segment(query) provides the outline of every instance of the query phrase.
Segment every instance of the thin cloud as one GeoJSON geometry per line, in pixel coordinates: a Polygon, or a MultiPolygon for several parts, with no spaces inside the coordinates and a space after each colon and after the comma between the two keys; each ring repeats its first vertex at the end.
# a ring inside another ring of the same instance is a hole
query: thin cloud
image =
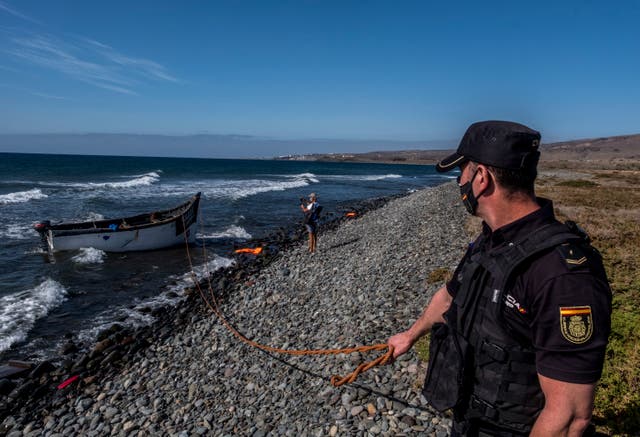
{"type": "Polygon", "coordinates": [[[0,88],[4,88],[12,90],[15,90],[33,95],[39,97],[48,99],[63,100],[70,100],[69,98],[57,95],[50,94],[37,91],[19,86],[16,86],[12,84],[0,83],[0,88]]]}
{"type": "Polygon", "coordinates": [[[5,3],[0,1],[0,10],[2,10],[8,13],[24,20],[29,21],[36,24],[42,24],[41,22],[26,15],[21,13],[18,11],[6,5],[5,3]]]}
{"type": "Polygon", "coordinates": [[[16,57],[33,64],[59,72],[73,79],[87,83],[97,87],[123,94],[137,95],[135,88],[144,85],[143,80],[178,82],[163,66],[153,61],[142,58],[134,58],[120,53],[109,46],[88,38],[71,38],[66,41],[47,35],[30,34],[26,36],[11,36],[10,41],[12,46],[4,51],[16,57]]]}
{"type": "Polygon", "coordinates": [[[84,40],[89,44],[95,46],[97,51],[101,53],[105,58],[114,63],[123,66],[131,67],[141,74],[153,79],[157,79],[174,82],[179,82],[179,80],[168,73],[164,67],[158,63],[150,60],[139,58],[133,58],[119,53],[109,46],[94,40],[85,38],[84,40]]]}
{"type": "Polygon", "coordinates": [[[44,98],[48,99],[61,100],[69,100],[68,98],[60,96],[43,93],[38,92],[34,91],[30,91],[30,95],[31,94],[35,96],[44,98]]]}

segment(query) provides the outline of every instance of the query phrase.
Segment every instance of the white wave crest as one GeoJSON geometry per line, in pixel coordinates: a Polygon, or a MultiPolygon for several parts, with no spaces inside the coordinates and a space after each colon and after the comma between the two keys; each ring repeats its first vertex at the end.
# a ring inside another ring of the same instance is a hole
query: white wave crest
{"type": "Polygon", "coordinates": [[[319,183],[319,180],[318,180],[316,175],[312,173],[301,173],[303,174],[290,175],[286,175],[286,177],[294,179],[303,179],[313,183],[319,183]]]}
{"type": "Polygon", "coordinates": [[[394,174],[387,174],[385,175],[375,175],[363,176],[364,181],[365,180],[376,180],[393,179],[402,178],[402,175],[394,174]]]}
{"type": "Polygon", "coordinates": [[[19,240],[32,239],[38,235],[36,231],[30,226],[22,224],[10,224],[12,223],[6,225],[6,227],[0,227],[0,238],[6,238],[10,239],[19,240]]]}
{"type": "MultiPolygon", "coordinates": [[[[127,188],[131,188],[143,186],[147,186],[151,185],[159,180],[160,178],[159,174],[155,172],[151,172],[143,175],[135,176],[134,175],[134,179],[129,180],[121,182],[88,183],[83,186],[91,188],[113,188],[118,189],[127,188]]],[[[79,183],[80,187],[83,185],[79,183]]]]}
{"type": "Polygon", "coordinates": [[[104,258],[107,254],[103,251],[95,248],[81,248],[78,254],[72,257],[72,261],[78,264],[99,264],[104,262],[104,258]]]}
{"type": "Polygon", "coordinates": [[[198,281],[204,278],[209,274],[219,269],[230,267],[236,262],[232,259],[214,255],[214,258],[208,261],[207,263],[194,267],[193,272],[188,272],[176,279],[177,283],[173,288],[173,291],[180,292],[184,290],[185,288],[194,286],[193,273],[198,281]]]}
{"type": "Polygon", "coordinates": [[[86,217],[85,219],[79,221],[97,221],[102,220],[104,219],[104,215],[94,212],[89,212],[86,217]]]}
{"type": "Polygon", "coordinates": [[[23,341],[37,320],[47,315],[49,311],[62,303],[66,298],[67,290],[59,283],[49,278],[32,289],[22,291],[0,298],[0,353],[16,342],[23,341]]]}
{"type": "Polygon", "coordinates": [[[262,193],[274,191],[281,191],[308,186],[309,182],[305,179],[297,179],[286,181],[263,180],[257,179],[250,179],[252,180],[232,181],[228,180],[220,181],[215,185],[206,187],[202,189],[206,197],[221,198],[230,198],[235,200],[246,197],[262,193]]]}
{"type": "Polygon", "coordinates": [[[214,232],[209,234],[203,235],[197,235],[197,238],[204,239],[221,239],[225,238],[240,239],[251,239],[252,235],[246,231],[242,226],[232,225],[223,231],[219,232],[214,232]]]}
{"type": "Polygon", "coordinates": [[[140,175],[126,176],[126,177],[134,179],[129,179],[119,182],[54,182],[50,181],[42,182],[38,182],[39,186],[61,188],[71,188],[81,190],[90,190],[107,188],[124,189],[151,185],[159,181],[160,175],[156,172],[150,172],[145,174],[140,175]]]}
{"type": "Polygon", "coordinates": [[[396,174],[387,174],[383,175],[332,175],[322,176],[327,179],[346,181],[344,180],[358,181],[375,181],[387,179],[393,179],[402,178],[402,175],[396,174]]]}
{"type": "Polygon", "coordinates": [[[48,196],[39,189],[30,189],[32,190],[11,193],[0,195],[0,205],[28,202],[30,200],[34,200],[47,198],[48,196]]]}

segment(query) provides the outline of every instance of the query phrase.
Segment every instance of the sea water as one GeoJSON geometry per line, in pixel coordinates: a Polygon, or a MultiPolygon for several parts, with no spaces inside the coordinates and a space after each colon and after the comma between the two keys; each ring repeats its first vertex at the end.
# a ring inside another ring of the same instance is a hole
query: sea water
{"type": "Polygon", "coordinates": [[[176,206],[201,191],[201,217],[195,246],[191,252],[195,262],[194,269],[199,276],[233,263],[233,248],[253,238],[264,238],[283,227],[292,228],[301,222],[300,198],[316,192],[326,217],[337,217],[359,200],[398,194],[446,182],[448,177],[436,174],[433,166],[344,163],[326,163],[310,161],[244,160],[21,154],[0,154],[0,358],[41,359],[55,356],[62,343],[71,339],[79,344],[91,341],[98,332],[116,322],[132,326],[144,325],[154,321],[148,309],[160,305],[175,305],[192,276],[184,246],[148,252],[108,253],[92,248],[50,254],[45,251],[33,225],[41,220],[62,221],[81,221],[128,216],[176,206]]]}

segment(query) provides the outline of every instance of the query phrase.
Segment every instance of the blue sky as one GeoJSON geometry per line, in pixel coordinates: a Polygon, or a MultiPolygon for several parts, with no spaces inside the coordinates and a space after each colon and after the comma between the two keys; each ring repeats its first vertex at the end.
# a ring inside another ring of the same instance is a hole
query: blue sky
{"type": "Polygon", "coordinates": [[[506,119],[522,122],[541,131],[546,142],[640,132],[640,2],[584,1],[540,2],[331,1],[111,1],[107,2],[0,0],[0,134],[31,133],[130,133],[180,135],[200,134],[245,135],[282,139],[332,138],[353,140],[450,141],[453,146],[470,123],[484,119],[506,119]]]}

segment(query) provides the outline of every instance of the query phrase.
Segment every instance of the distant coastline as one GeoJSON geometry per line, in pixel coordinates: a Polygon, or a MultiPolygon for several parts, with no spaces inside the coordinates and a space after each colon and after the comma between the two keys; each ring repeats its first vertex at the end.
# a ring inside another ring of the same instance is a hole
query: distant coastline
{"type": "MultiPolygon", "coordinates": [[[[541,145],[541,168],[575,168],[584,167],[603,168],[640,169],[640,134],[576,140],[546,144],[541,145]]],[[[294,155],[275,158],[283,160],[310,161],[409,164],[433,165],[444,157],[453,152],[453,149],[430,150],[379,151],[362,153],[337,153],[294,155]]]]}

